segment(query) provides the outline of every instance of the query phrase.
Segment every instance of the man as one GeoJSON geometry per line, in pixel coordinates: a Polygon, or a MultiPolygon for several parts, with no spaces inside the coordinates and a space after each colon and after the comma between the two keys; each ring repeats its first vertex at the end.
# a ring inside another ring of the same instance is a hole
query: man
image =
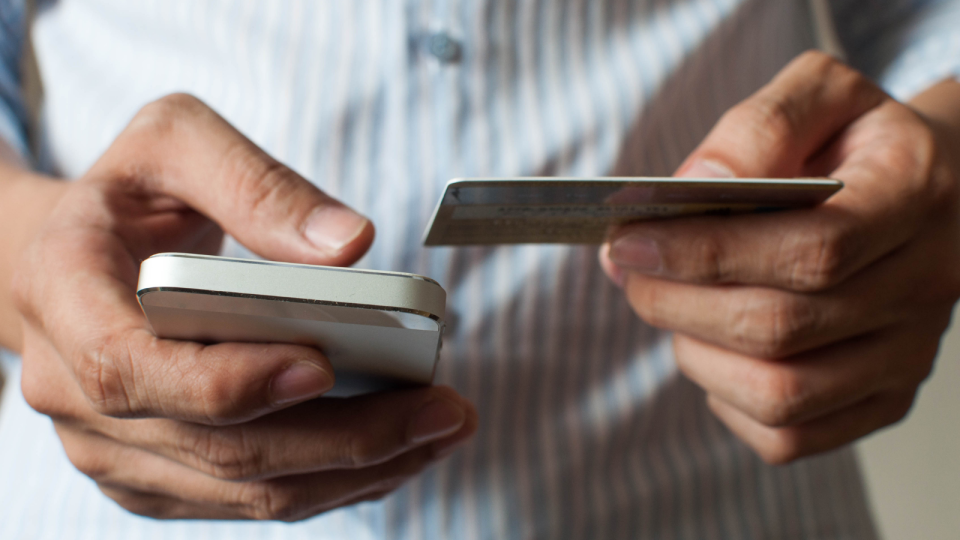
{"type": "MultiPolygon", "coordinates": [[[[10,154],[3,169],[3,277],[14,281],[3,300],[3,344],[24,357],[14,373],[30,406],[53,419],[55,433],[12,392],[3,406],[1,537],[280,536],[287,538],[873,538],[852,454],[843,445],[903,417],[928,372],[960,289],[958,207],[960,103],[958,2],[833,2],[832,13],[851,65],[880,81],[901,103],[857,71],[820,53],[800,53],[816,44],[814,18],[806,1],[574,2],[144,2],[76,0],[43,5],[31,28],[45,93],[41,156],[65,183],[22,168],[10,154]],[[319,351],[293,345],[227,344],[208,346],[154,339],[133,298],[138,261],[157,251],[217,252],[227,232],[226,252],[304,263],[364,266],[429,274],[448,288],[451,314],[436,386],[343,400],[319,399],[334,377],[319,351]],[[613,233],[598,262],[592,248],[549,246],[424,250],[418,239],[443,182],[454,176],[670,174],[762,177],[833,176],[847,183],[838,195],[815,210],[749,216],[697,218],[631,225],[613,233]],[[133,513],[162,518],[305,520],[299,524],[153,521],[125,513],[93,487],[133,513]]],[[[4,130],[10,147],[26,157],[21,118],[8,85],[4,130]]],[[[22,41],[7,33],[8,66],[22,41]]]]}

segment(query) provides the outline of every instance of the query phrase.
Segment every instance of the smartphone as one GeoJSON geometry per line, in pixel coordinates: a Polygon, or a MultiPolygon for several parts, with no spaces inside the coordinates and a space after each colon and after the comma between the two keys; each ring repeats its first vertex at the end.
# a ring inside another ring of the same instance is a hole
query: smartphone
{"type": "Polygon", "coordinates": [[[203,342],[257,342],[302,344],[320,349],[332,363],[337,381],[329,396],[347,396],[405,385],[424,385],[432,382],[441,344],[444,323],[446,292],[434,279],[412,274],[352,269],[178,253],[160,253],[141,262],[137,294],[143,312],[158,337],[203,342]]]}
{"type": "Polygon", "coordinates": [[[610,227],[639,220],[666,218],[700,214],[729,214],[805,208],[820,204],[843,187],[842,181],[826,178],[785,179],[614,177],[586,178],[529,177],[525,178],[459,178],[448,182],[422,240],[425,246],[457,246],[535,243],[598,244],[603,243],[610,227]]]}

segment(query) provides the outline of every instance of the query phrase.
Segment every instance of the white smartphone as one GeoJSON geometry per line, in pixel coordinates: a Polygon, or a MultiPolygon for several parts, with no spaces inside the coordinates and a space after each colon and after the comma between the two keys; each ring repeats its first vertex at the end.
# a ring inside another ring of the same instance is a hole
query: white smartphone
{"type": "Polygon", "coordinates": [[[702,214],[729,214],[806,208],[820,204],[843,187],[842,181],[826,178],[794,178],[790,179],[597,177],[591,178],[528,177],[524,178],[457,178],[448,183],[424,235],[425,246],[457,246],[538,243],[599,244],[603,242],[610,227],[635,221],[702,214]]]}
{"type": "Polygon", "coordinates": [[[408,384],[431,384],[441,345],[446,294],[438,283],[420,275],[164,252],[142,261],[137,293],[143,312],[158,337],[205,342],[264,342],[301,344],[316,347],[329,358],[338,380],[330,396],[346,396],[408,384]]]}

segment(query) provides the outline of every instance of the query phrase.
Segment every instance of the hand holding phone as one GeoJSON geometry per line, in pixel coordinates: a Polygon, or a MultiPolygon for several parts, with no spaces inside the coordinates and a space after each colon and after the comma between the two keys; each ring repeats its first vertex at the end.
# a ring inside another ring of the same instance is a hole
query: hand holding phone
{"type": "Polygon", "coordinates": [[[336,372],[337,385],[324,395],[343,396],[405,384],[431,384],[442,338],[445,292],[434,280],[413,274],[361,270],[164,252],[142,262],[137,294],[145,315],[159,337],[211,343],[234,342],[291,343],[315,347],[324,353],[336,372]]]}
{"type": "Polygon", "coordinates": [[[121,506],[135,513],[164,518],[267,519],[297,520],[353,502],[385,495],[470,436],[477,426],[474,408],[449,387],[425,386],[343,399],[313,399],[329,389],[334,379],[329,360],[314,346],[278,343],[204,343],[156,338],[136,299],[138,264],[154,253],[167,251],[216,253],[225,230],[261,256],[310,264],[347,265],[359,258],[373,239],[371,223],[268,156],[207,107],[189,96],[171,96],[144,108],[83,178],[65,185],[59,202],[20,260],[14,292],[24,321],[22,393],[31,407],[51,417],[68,459],[121,506]]]}

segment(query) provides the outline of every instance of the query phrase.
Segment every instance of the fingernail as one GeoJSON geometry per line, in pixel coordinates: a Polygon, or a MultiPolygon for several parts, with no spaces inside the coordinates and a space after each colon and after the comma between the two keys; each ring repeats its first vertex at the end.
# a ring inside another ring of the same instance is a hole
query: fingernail
{"type": "Polygon", "coordinates": [[[362,233],[368,222],[366,218],[346,207],[338,205],[332,205],[319,208],[308,218],[304,227],[304,236],[316,247],[332,255],[337,254],[362,233]]]}
{"type": "Polygon", "coordinates": [[[290,366],[275,377],[271,383],[271,394],[274,405],[282,405],[302,401],[316,397],[327,391],[332,387],[333,381],[329,373],[312,362],[302,361],[290,366]]]}
{"type": "Polygon", "coordinates": [[[446,400],[434,400],[423,406],[414,416],[408,427],[408,440],[413,444],[419,444],[449,435],[457,431],[463,424],[466,417],[463,409],[446,400]]]}
{"type": "Polygon", "coordinates": [[[610,258],[616,265],[644,272],[656,273],[662,271],[662,258],[657,242],[650,238],[633,234],[628,234],[615,240],[612,244],[610,252],[610,258]]]}
{"type": "Polygon", "coordinates": [[[697,159],[678,175],[679,177],[700,178],[732,178],[736,176],[731,169],[720,162],[708,159],[697,159]]]}
{"type": "Polygon", "coordinates": [[[626,274],[623,269],[614,263],[610,256],[611,250],[611,243],[604,243],[600,249],[600,254],[601,264],[608,276],[615,285],[620,288],[624,288],[626,279],[626,274]]]}

